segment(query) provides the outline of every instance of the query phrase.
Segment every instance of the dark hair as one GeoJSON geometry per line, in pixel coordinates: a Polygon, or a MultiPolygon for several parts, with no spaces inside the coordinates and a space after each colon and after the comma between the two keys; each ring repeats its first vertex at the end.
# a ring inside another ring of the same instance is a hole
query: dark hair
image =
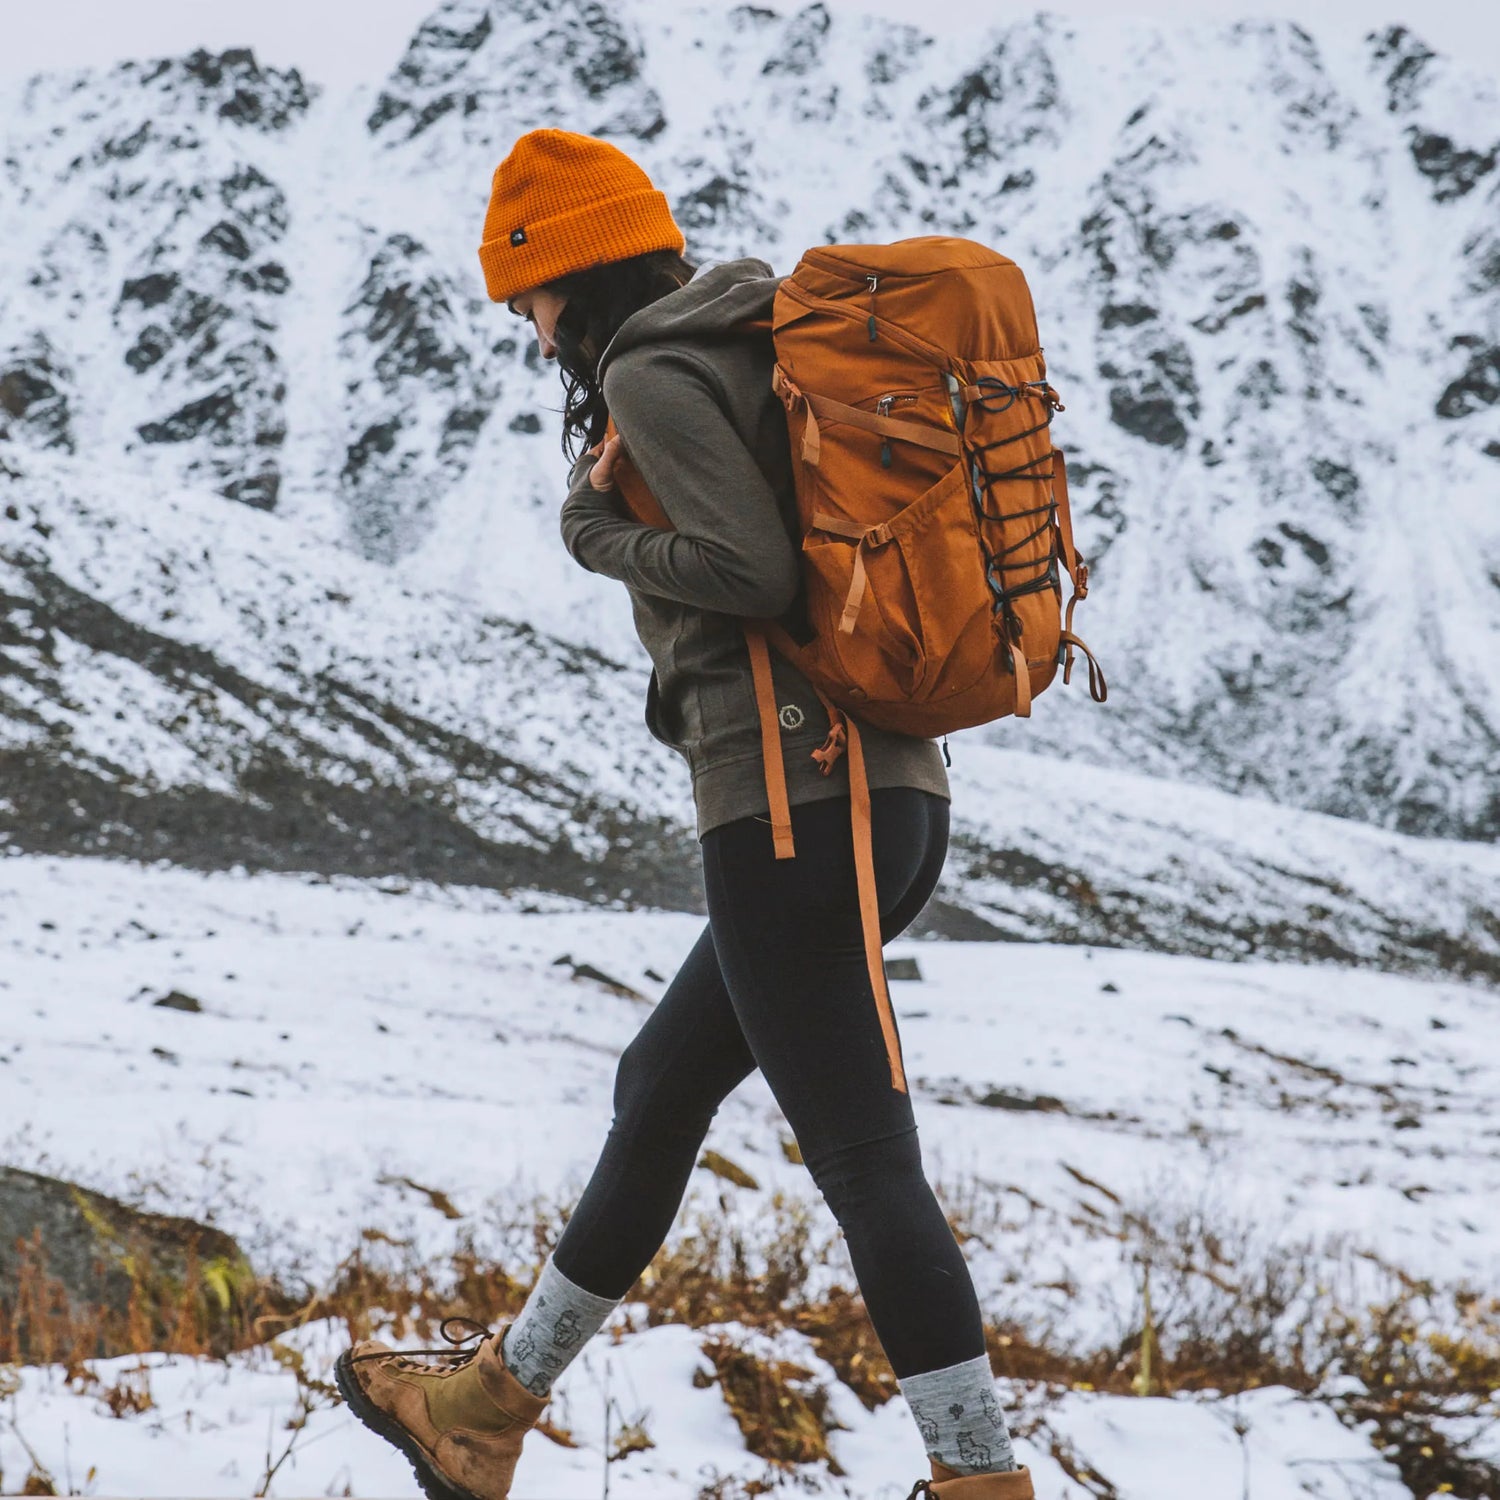
{"type": "Polygon", "coordinates": [[[693,276],[698,268],[675,251],[654,251],[570,273],[545,284],[545,289],[567,298],[556,328],[557,362],[564,376],[563,453],[572,461],[604,437],[608,416],[597,372],[598,358],[631,314],[676,290],[693,276]]]}

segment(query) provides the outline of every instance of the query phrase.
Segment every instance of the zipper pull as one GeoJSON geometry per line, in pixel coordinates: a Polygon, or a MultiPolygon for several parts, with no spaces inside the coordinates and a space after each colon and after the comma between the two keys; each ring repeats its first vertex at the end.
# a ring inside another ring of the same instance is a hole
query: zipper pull
{"type": "MultiPolygon", "coordinates": [[[[888,436],[882,435],[880,458],[882,468],[889,469],[892,465],[892,452],[888,436]]],[[[893,399],[892,395],[887,395],[880,398],[877,403],[876,412],[878,416],[888,417],[893,399]]]]}
{"type": "Polygon", "coordinates": [[[942,739],[942,748],[946,767],[951,765],[951,756],[949,755],[947,735],[944,735],[942,739]]]}
{"type": "Polygon", "coordinates": [[[875,341],[877,337],[876,322],[874,313],[875,301],[875,295],[878,284],[878,277],[872,274],[866,277],[870,287],[870,312],[867,323],[869,341],[875,341]]]}

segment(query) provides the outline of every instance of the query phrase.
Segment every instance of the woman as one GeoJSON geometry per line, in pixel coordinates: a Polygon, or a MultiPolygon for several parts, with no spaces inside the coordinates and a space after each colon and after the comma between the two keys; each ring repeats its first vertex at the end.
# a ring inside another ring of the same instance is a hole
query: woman
{"type": "MultiPolygon", "coordinates": [[[[532,323],[543,357],[557,360],[565,378],[564,451],[576,458],[560,523],[565,546],[583,567],[626,583],[639,636],[654,661],[645,710],[650,732],[685,756],[691,771],[710,922],[618,1066],[614,1121],[591,1179],[519,1316],[440,1370],[372,1341],[340,1357],[339,1382],[357,1416],[408,1453],[429,1496],[504,1500],[524,1435],[545,1407],[551,1384],[629,1291],[669,1232],[717,1105],[758,1066],[798,1139],[804,1162],[841,1226],[869,1314],[921,1433],[933,1472],[913,1489],[949,1500],[1031,1500],[1030,1472],[1016,1466],[985,1348],[980,1310],[965,1261],[923,1172],[910,1096],[893,1086],[863,950],[845,759],[826,777],[809,753],[826,739],[828,719],[811,684],[782,658],[772,664],[797,855],[774,859],[755,697],[741,617],[796,617],[801,565],[789,529],[796,502],[785,414],[771,387],[771,340],[736,326],[769,315],[777,281],[764,261],[746,258],[698,271],[665,199],[639,167],[611,144],[565,131],[539,130],[522,137],[495,173],[480,255],[489,295],[532,323]],[[627,454],[676,529],[640,525],[626,513],[612,475],[627,454]],[[611,413],[619,435],[604,440],[611,413]]],[[[906,929],[935,890],[947,850],[949,789],[935,742],[861,727],[871,796],[877,891],[885,941],[906,929]]]]}

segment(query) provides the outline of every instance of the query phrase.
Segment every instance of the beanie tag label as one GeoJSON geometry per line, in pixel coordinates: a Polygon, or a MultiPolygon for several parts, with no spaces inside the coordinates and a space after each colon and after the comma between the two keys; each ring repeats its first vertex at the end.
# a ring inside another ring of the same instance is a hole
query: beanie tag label
{"type": "Polygon", "coordinates": [[[526,232],[524,227],[518,227],[511,232],[510,237],[510,242],[511,246],[519,246],[527,242],[526,232]]]}

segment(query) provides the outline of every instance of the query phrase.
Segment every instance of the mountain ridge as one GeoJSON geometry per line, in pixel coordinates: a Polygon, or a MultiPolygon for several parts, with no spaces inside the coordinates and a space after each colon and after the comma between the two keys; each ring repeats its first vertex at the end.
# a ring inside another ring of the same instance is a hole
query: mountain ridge
{"type": "Polygon", "coordinates": [[[1396,26],[1358,42],[1275,21],[1180,29],[1035,17],[962,39],[815,6],[662,16],[637,3],[453,0],[434,9],[389,77],[340,94],[239,50],[36,77],[0,98],[10,124],[0,184],[11,240],[0,298],[0,456],[77,455],[85,491],[102,463],[142,481],[140,507],[184,484],[266,512],[273,524],[386,567],[399,587],[446,594],[620,661],[641,662],[623,591],[576,568],[558,543],[557,373],[482,291],[474,252],[491,169],[519,131],[542,123],[608,132],[666,188],[699,264],[760,253],[784,270],[808,243],[966,233],[1016,255],[1032,280],[1053,379],[1069,404],[1055,431],[1069,455],[1079,537],[1096,585],[1078,623],[1111,672],[1111,703],[1102,711],[1059,686],[1030,720],[973,732],[994,748],[1195,784],[1412,834],[1488,841],[1500,830],[1500,520],[1500,181],[1487,135],[1497,91],[1396,26]],[[1420,525],[1438,473],[1444,524],[1420,525]]]}

